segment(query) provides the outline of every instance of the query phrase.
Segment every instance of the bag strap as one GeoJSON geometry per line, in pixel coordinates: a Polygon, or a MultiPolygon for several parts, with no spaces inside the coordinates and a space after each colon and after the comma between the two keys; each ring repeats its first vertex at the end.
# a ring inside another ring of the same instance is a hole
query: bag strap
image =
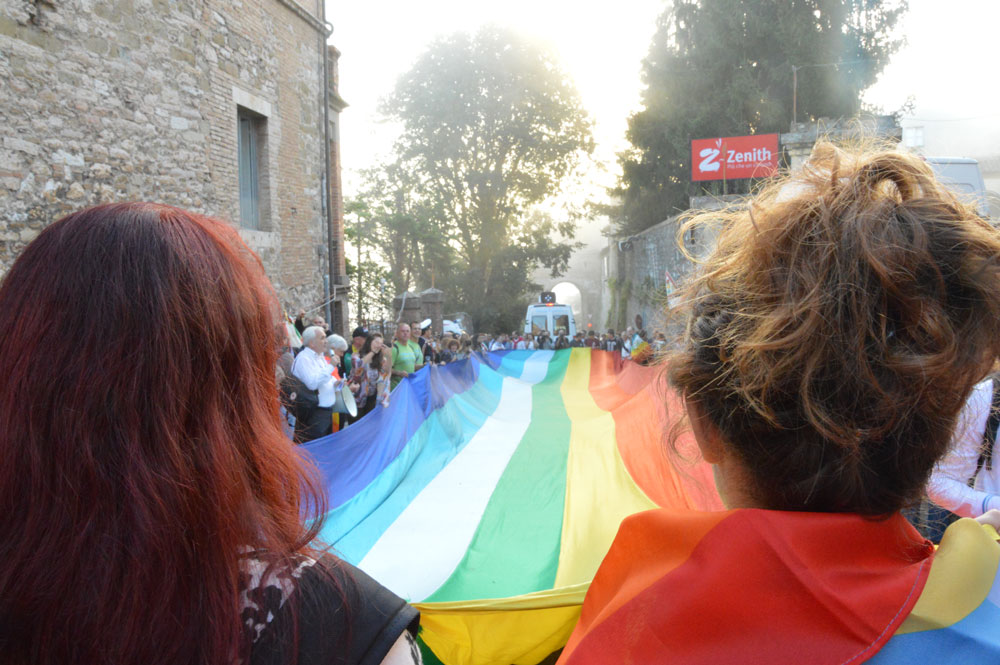
{"type": "Polygon", "coordinates": [[[991,472],[993,467],[993,453],[1000,424],[1000,375],[992,374],[993,387],[990,411],[986,424],[975,474],[973,475],[972,482],[974,482],[975,478],[984,467],[991,472]]]}

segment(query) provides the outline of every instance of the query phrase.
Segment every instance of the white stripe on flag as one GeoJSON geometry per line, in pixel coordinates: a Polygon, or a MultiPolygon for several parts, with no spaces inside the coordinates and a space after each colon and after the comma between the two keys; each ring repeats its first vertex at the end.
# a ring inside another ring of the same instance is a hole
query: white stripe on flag
{"type": "Polygon", "coordinates": [[[532,408],[532,386],[519,379],[504,377],[498,407],[468,443],[412,501],[382,535],[358,566],[393,592],[411,602],[418,602],[429,596],[447,580],[463,558],[484,513],[495,486],[520,442],[529,424],[532,408]]]}
{"type": "Polygon", "coordinates": [[[552,350],[538,350],[531,354],[525,361],[521,376],[521,380],[531,384],[538,383],[545,379],[551,359],[554,353],[552,350]]]}

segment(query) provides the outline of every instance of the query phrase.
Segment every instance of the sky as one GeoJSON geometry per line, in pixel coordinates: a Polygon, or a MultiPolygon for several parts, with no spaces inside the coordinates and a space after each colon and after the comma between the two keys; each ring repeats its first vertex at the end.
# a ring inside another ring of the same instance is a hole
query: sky
{"type": "MultiPolygon", "coordinates": [[[[624,135],[628,116],[639,108],[641,64],[655,29],[655,20],[667,4],[664,0],[510,0],[500,3],[481,0],[374,0],[370,2],[328,1],[326,18],[335,26],[331,42],[340,49],[340,94],[350,105],[341,116],[341,153],[345,194],[350,198],[358,184],[357,172],[389,153],[394,135],[394,127],[378,122],[378,101],[390,93],[396,81],[436,37],[458,31],[472,32],[485,23],[508,26],[551,45],[575,84],[594,123],[594,135],[597,146],[587,181],[592,188],[613,185],[617,174],[615,155],[627,145],[624,135]]],[[[889,112],[896,110],[912,95],[917,105],[903,126],[924,126],[928,150],[939,154],[980,157],[1000,155],[1000,87],[996,83],[996,28],[1000,23],[1000,0],[913,0],[899,30],[907,42],[865,97],[889,112]]]]}
{"type": "MultiPolygon", "coordinates": [[[[380,154],[388,153],[392,145],[393,129],[378,122],[377,102],[390,93],[396,81],[436,37],[459,31],[472,32],[487,23],[513,27],[525,36],[542,41],[554,49],[577,88],[594,123],[595,161],[614,167],[615,153],[625,147],[624,133],[629,114],[638,108],[641,64],[655,29],[655,22],[664,5],[663,0],[620,0],[616,2],[584,0],[508,0],[499,3],[480,0],[425,0],[421,1],[377,0],[369,3],[328,1],[327,18],[334,26],[332,41],[342,53],[340,64],[340,93],[351,106],[341,115],[341,154],[345,192],[349,196],[357,182],[356,171],[375,162],[380,154]]],[[[598,183],[614,184],[614,174],[595,170],[591,175],[598,183]]]]}

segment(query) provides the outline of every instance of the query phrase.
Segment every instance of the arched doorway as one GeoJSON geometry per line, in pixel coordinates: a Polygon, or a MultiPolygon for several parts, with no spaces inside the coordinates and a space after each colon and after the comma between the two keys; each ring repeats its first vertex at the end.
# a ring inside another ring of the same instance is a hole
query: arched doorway
{"type": "Polygon", "coordinates": [[[582,307],[583,306],[581,290],[573,283],[564,281],[556,284],[549,289],[555,293],[557,302],[561,304],[565,304],[571,307],[579,329],[580,329],[583,315],[582,307]]]}

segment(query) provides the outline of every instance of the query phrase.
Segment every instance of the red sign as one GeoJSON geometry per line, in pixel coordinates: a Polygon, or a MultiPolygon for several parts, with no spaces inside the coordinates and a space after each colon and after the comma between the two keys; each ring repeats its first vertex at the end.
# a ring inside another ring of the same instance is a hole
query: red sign
{"type": "Polygon", "coordinates": [[[692,180],[697,181],[767,177],[776,173],[778,165],[778,134],[755,135],[691,140],[692,180]]]}

